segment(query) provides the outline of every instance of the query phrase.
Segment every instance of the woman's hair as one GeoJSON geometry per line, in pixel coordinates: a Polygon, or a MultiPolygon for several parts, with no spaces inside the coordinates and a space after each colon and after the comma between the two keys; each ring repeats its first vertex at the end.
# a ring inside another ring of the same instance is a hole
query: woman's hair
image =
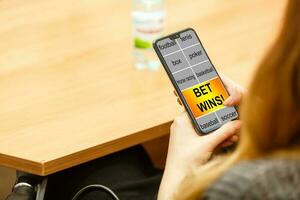
{"type": "Polygon", "coordinates": [[[246,140],[251,140],[255,149],[265,153],[280,149],[287,149],[295,146],[299,147],[300,137],[300,48],[300,0],[290,0],[288,4],[281,32],[277,40],[260,65],[252,83],[250,87],[249,96],[246,100],[242,114],[247,136],[246,140]]]}
{"type": "Polygon", "coordinates": [[[187,183],[186,194],[182,199],[198,199],[208,186],[210,185],[230,167],[240,161],[259,158],[294,158],[299,157],[300,143],[300,0],[289,0],[287,6],[281,31],[277,39],[274,44],[260,64],[253,80],[250,86],[247,96],[243,101],[241,113],[241,117],[243,124],[240,141],[234,153],[227,157],[217,161],[208,164],[200,168],[194,175],[196,178],[196,183],[187,183]]]}

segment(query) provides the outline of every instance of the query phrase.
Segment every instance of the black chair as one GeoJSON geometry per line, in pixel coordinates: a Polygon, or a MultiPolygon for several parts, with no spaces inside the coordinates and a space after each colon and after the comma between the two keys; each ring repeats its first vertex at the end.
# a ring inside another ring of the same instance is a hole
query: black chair
{"type": "Polygon", "coordinates": [[[11,195],[10,193],[6,199],[7,200],[43,200],[44,198],[46,188],[47,184],[47,177],[43,177],[17,171],[16,178],[16,182],[12,190],[11,195]]]}

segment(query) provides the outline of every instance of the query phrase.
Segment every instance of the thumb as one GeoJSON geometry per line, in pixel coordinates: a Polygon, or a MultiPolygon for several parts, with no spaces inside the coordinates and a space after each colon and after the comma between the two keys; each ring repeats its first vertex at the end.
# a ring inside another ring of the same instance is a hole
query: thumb
{"type": "Polygon", "coordinates": [[[242,100],[242,94],[238,92],[232,92],[228,98],[224,101],[224,105],[228,106],[232,106],[240,104],[240,103],[242,100]]]}
{"type": "Polygon", "coordinates": [[[241,121],[239,120],[235,120],[225,124],[221,127],[215,131],[206,136],[206,138],[209,142],[210,148],[212,151],[219,145],[223,142],[228,139],[234,135],[240,130],[241,126],[241,121]]]}

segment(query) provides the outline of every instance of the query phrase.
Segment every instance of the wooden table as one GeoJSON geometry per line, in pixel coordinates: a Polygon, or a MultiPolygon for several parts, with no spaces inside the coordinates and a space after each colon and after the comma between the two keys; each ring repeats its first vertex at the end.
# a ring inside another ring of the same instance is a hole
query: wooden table
{"type": "MultiPolygon", "coordinates": [[[[1,0],[0,5],[0,150],[0,164],[9,167],[40,175],[47,175],[140,143],[168,134],[171,121],[183,109],[177,105],[170,82],[162,69],[157,72],[141,71],[135,70],[132,63],[131,7],[130,1],[110,0],[55,0],[47,1],[29,0],[25,1],[9,0],[1,0]]],[[[277,33],[285,1],[279,0],[230,1],[218,0],[211,1],[201,0],[197,1],[167,0],[167,13],[166,32],[172,32],[187,27],[193,27],[198,33],[218,70],[245,86],[250,79],[255,66],[277,33]]]]}

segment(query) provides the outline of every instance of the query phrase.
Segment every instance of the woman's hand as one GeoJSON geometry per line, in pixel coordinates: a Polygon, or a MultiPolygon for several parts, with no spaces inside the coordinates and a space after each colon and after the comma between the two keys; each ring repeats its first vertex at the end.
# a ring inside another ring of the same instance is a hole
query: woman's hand
{"type": "Polygon", "coordinates": [[[221,127],[215,131],[207,135],[199,136],[192,125],[190,120],[186,112],[184,112],[176,118],[173,123],[171,127],[168,153],[166,165],[165,170],[162,181],[160,187],[158,197],[159,200],[168,200],[175,199],[173,195],[179,190],[181,184],[186,177],[190,176],[194,169],[206,163],[212,155],[215,149],[222,144],[222,143],[230,138],[234,138],[235,142],[238,138],[237,137],[233,137],[239,130],[241,126],[241,122],[238,120],[232,121],[225,124],[221,127]]]}
{"type": "Polygon", "coordinates": [[[246,93],[247,92],[246,89],[241,86],[230,79],[224,76],[221,77],[221,78],[225,86],[228,91],[230,96],[224,101],[224,105],[227,106],[238,106],[241,104],[243,97],[246,93]]]}
{"type": "MultiPolygon", "coordinates": [[[[184,112],[177,117],[176,117],[171,127],[170,134],[169,147],[167,160],[165,170],[159,191],[158,200],[164,200],[175,199],[174,194],[178,191],[183,180],[192,173],[193,169],[205,164],[209,160],[213,153],[218,147],[222,147],[230,145],[238,140],[237,134],[241,127],[241,122],[238,120],[232,121],[225,124],[215,131],[207,135],[199,136],[196,132],[186,112],[184,112]]],[[[238,105],[241,101],[245,90],[234,82],[226,78],[222,78],[225,86],[230,94],[230,97],[223,103],[229,106],[238,105]]],[[[181,104],[180,100],[177,101],[181,104]]]]}
{"type": "MultiPolygon", "coordinates": [[[[241,86],[230,79],[224,76],[221,77],[221,78],[224,84],[224,85],[229,93],[230,96],[222,103],[226,106],[238,106],[241,104],[243,97],[246,93],[247,92],[246,89],[241,86]]],[[[221,144],[220,143],[220,147],[226,147],[231,145],[237,141],[238,139],[239,138],[235,135],[225,141],[221,144]]],[[[182,103],[178,96],[177,92],[174,89],[174,93],[177,98],[177,102],[182,106],[182,103]]]]}

